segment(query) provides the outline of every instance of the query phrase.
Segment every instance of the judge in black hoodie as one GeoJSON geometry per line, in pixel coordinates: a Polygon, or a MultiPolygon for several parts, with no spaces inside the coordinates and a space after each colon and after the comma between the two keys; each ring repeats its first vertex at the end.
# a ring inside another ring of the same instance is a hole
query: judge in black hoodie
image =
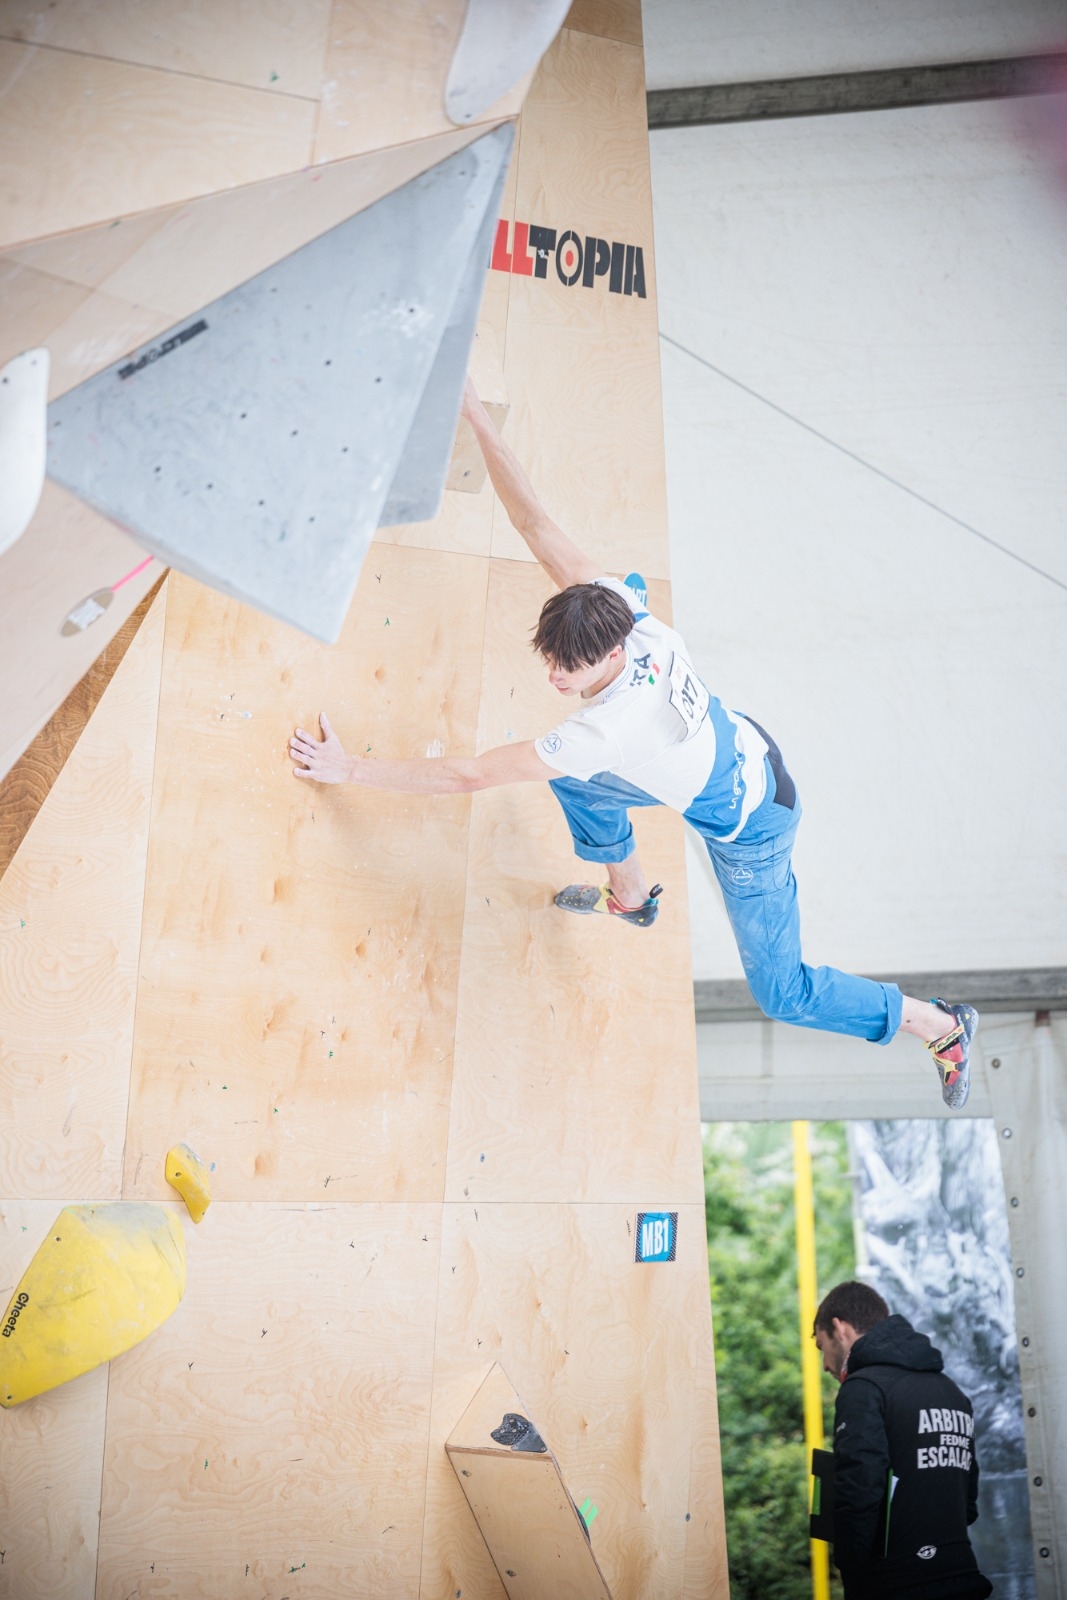
{"type": "Polygon", "coordinates": [[[885,1301],[867,1285],[850,1281],[830,1291],[817,1311],[813,1330],[826,1370],[842,1382],[835,1407],[834,1556],[842,1575],[846,1600],[985,1600],[993,1588],[980,1572],[966,1530],[976,1518],[978,1474],[971,1402],[943,1371],[942,1355],[900,1315],[890,1315],[885,1301]]]}

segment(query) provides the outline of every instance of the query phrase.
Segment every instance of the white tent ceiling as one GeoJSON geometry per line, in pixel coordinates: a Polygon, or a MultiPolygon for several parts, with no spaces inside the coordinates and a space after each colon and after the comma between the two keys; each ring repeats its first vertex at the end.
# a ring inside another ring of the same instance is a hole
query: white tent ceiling
{"type": "Polygon", "coordinates": [[[1067,9],[1062,0],[807,0],[801,5],[789,0],[644,0],[643,11],[648,88],[750,81],[813,74],[1004,57],[1063,47],[1067,42],[1067,9]]]}
{"type": "MultiPolygon", "coordinates": [[[[716,693],[772,729],[796,778],[807,811],[796,855],[809,958],[868,972],[1058,965],[1067,957],[1063,818],[1067,763],[1058,734],[1067,712],[1067,553],[1064,542],[1067,416],[1067,203],[1029,129],[1036,102],[1007,101],[656,131],[651,142],[676,619],[716,693]]],[[[911,60],[1022,52],[1050,42],[1059,5],[913,7],[819,5],[789,15],[776,3],[731,8],[645,1],[650,83],[678,82],[685,38],[687,82],[898,63],[906,42],[911,60]]],[[[694,842],[689,865],[696,977],[732,978],[741,972],[711,873],[694,842]]]]}

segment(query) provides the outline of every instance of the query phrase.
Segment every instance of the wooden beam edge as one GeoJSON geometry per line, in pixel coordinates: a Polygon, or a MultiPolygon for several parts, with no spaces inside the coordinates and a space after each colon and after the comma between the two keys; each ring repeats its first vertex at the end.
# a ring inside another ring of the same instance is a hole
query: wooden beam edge
{"type": "Polygon", "coordinates": [[[95,710],[170,571],[165,569],[42,729],[0,782],[0,878],[6,871],[95,710]]]}

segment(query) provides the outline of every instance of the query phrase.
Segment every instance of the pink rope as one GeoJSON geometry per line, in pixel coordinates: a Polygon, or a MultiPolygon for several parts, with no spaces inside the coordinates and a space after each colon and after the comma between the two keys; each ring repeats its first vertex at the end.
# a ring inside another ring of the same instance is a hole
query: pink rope
{"type": "Polygon", "coordinates": [[[156,557],[149,555],[147,558],[111,586],[113,592],[117,591],[123,585],[135,577],[147,568],[156,557]]]}

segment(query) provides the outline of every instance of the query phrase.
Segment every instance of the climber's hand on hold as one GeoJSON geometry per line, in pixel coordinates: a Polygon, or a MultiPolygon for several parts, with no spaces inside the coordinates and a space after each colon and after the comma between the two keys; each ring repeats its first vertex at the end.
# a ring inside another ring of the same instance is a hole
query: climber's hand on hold
{"type": "Polygon", "coordinates": [[[296,764],[293,776],[300,778],[309,778],[320,783],[341,783],[353,781],[353,769],[356,758],[348,756],[324,712],[319,717],[323,737],[321,741],[301,728],[296,728],[290,738],[289,755],[296,764]]]}

